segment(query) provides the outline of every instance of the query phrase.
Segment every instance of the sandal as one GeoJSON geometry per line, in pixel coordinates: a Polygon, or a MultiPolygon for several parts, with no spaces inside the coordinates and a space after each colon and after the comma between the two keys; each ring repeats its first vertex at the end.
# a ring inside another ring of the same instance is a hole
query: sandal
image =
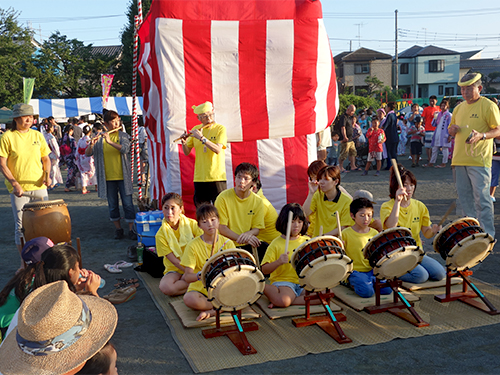
{"type": "Polygon", "coordinates": [[[108,272],[113,273],[121,273],[123,272],[120,268],[115,266],[116,265],[109,264],[105,264],[104,267],[108,272]]]}
{"type": "Polygon", "coordinates": [[[117,283],[113,286],[118,287],[122,287],[128,285],[137,285],[136,287],[140,286],[139,285],[138,282],[139,280],[135,278],[126,279],[122,279],[118,278],[119,283],[117,283]]]}
{"type": "Polygon", "coordinates": [[[138,283],[128,283],[122,282],[114,285],[117,289],[129,287],[139,288],[140,284],[138,283]]]}
{"type": "Polygon", "coordinates": [[[125,260],[121,260],[113,264],[118,268],[129,268],[133,266],[134,266],[134,264],[129,262],[123,261],[125,260]]]}
{"type": "Polygon", "coordinates": [[[103,298],[107,299],[110,303],[114,304],[114,305],[123,303],[131,300],[135,298],[136,292],[137,291],[135,287],[130,286],[130,287],[120,289],[116,289],[108,295],[104,296],[103,298]]]}

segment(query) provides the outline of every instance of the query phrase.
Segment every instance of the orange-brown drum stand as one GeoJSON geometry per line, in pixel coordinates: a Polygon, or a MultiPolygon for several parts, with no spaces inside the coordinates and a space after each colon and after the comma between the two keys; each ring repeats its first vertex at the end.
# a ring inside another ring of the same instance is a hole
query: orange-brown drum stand
{"type": "Polygon", "coordinates": [[[25,204],[22,210],[23,230],[25,242],[37,237],[44,236],[50,238],[54,243],[65,242],[71,242],[71,219],[67,207],[64,200],[54,200],[50,201],[42,201],[32,202],[25,204]]]}
{"type": "Polygon", "coordinates": [[[448,267],[447,271],[446,286],[446,290],[445,294],[435,296],[434,299],[442,303],[458,300],[487,313],[491,315],[495,315],[500,314],[500,311],[496,309],[481,291],[469,280],[468,276],[472,276],[472,271],[468,270],[462,271],[451,271],[448,267]],[[458,276],[463,279],[462,288],[462,292],[451,293],[451,277],[458,276]],[[470,286],[472,290],[468,291],[466,286],[470,286]],[[475,300],[478,296],[482,301],[475,300]]]}
{"type": "Polygon", "coordinates": [[[344,314],[338,313],[333,313],[329,305],[329,301],[335,295],[327,289],[325,292],[317,292],[313,293],[306,290],[306,294],[304,298],[306,303],[306,307],[305,318],[299,318],[291,319],[295,327],[303,327],[315,324],[319,326],[324,331],[333,338],[340,344],[349,343],[353,341],[345,335],[339,324],[339,322],[347,320],[344,314]],[[310,317],[310,302],[315,299],[319,299],[325,310],[326,314],[310,317]]]}

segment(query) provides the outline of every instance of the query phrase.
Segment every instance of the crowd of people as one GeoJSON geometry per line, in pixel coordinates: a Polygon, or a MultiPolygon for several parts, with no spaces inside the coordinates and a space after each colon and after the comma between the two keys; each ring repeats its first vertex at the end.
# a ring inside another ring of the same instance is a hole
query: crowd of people
{"type": "MultiPolygon", "coordinates": [[[[185,305],[200,312],[196,320],[205,320],[216,313],[203,283],[203,269],[212,254],[227,249],[247,249],[268,280],[263,292],[270,302],[270,308],[304,304],[305,290],[291,262],[293,251],[310,239],[325,235],[341,236],[346,254],[353,262],[353,270],[344,282],[361,298],[374,296],[376,277],[373,268],[363,251],[371,238],[386,230],[398,227],[408,228],[417,247],[423,248],[421,237],[432,238],[442,229],[440,225],[432,224],[426,204],[414,198],[418,182],[412,171],[390,161],[405,153],[399,146],[410,138],[413,167],[419,164],[423,144],[427,145],[428,166],[435,165],[440,149],[443,154],[443,162],[435,167],[447,166],[449,149],[453,149],[452,162],[462,216],[477,217],[485,231],[494,237],[493,204],[490,197],[493,139],[500,136],[500,114],[497,105],[481,96],[481,75],[468,73],[459,81],[464,100],[450,115],[448,101],[434,102],[421,113],[417,105],[404,117],[396,115],[394,102],[376,111],[365,110],[357,118],[355,106],[350,105],[331,132],[331,142],[308,168],[309,190],[305,201],[286,204],[278,212],[264,196],[258,168],[245,161],[236,166],[234,187],[227,190],[224,151],[227,141],[225,126],[215,123],[213,105],[208,102],[192,107],[201,124],[182,135],[182,149],[187,156],[194,147],[196,154],[194,175],[196,219],[185,216],[183,198],[172,191],[161,198],[161,208],[164,218],[156,236],[156,249],[164,264],[164,274],[158,287],[168,296],[182,296],[185,305]],[[382,204],[379,218],[374,217],[373,196],[369,191],[359,190],[350,194],[341,185],[344,161],[348,158],[351,171],[359,170],[355,158],[361,137],[368,143],[368,163],[363,174],[368,173],[371,162],[375,160],[378,176],[384,160],[389,171],[388,191],[390,199],[382,204]]],[[[14,108],[14,121],[0,141],[0,168],[6,179],[16,223],[16,239],[23,265],[0,292],[0,332],[4,340],[0,349],[0,372],[5,374],[18,373],[42,373],[49,368],[55,373],[116,374],[116,351],[109,341],[116,327],[117,315],[113,305],[98,296],[100,277],[92,271],[80,268],[81,261],[76,250],[67,244],[54,244],[47,238],[39,238],[21,248],[21,211],[24,204],[35,198],[48,199],[47,189],[57,186],[59,173],[56,161],[64,160],[68,170],[66,189],[73,187],[79,175],[86,190],[96,182],[99,197],[108,199],[109,218],[115,225],[115,238],[123,238],[118,199],[120,194],[131,239],[135,240],[130,161],[130,137],[122,131],[120,118],[114,110],[104,113],[103,125],[94,124],[94,136],[90,139],[91,127],[85,123],[77,136],[73,123],[65,127],[59,142],[56,128],[49,118],[43,131],[33,130],[33,107],[21,103],[14,108]],[[44,327],[39,326],[42,315],[44,327]]],[[[429,256],[423,256],[421,262],[398,279],[415,284],[446,278],[446,271],[443,265],[429,256]]],[[[391,287],[381,287],[380,294],[390,293],[391,287]]]]}

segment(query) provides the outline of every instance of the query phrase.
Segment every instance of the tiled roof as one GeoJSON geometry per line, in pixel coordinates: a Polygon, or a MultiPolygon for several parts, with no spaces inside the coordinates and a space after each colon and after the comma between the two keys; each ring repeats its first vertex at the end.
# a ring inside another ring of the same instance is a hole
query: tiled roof
{"type": "Polygon", "coordinates": [[[362,61],[368,61],[386,59],[391,59],[392,57],[391,55],[365,48],[360,48],[355,51],[351,52],[343,52],[335,57],[334,60],[336,62],[340,60],[345,62],[362,61]]]}
{"type": "Polygon", "coordinates": [[[413,58],[419,56],[447,55],[459,54],[459,52],[454,51],[434,46],[430,45],[431,46],[421,47],[416,45],[404,51],[397,56],[400,58],[413,58]]]}
{"type": "Polygon", "coordinates": [[[115,45],[113,46],[92,46],[92,50],[91,51],[92,55],[102,55],[110,57],[118,57],[121,55],[122,47],[121,45],[115,45]]]}
{"type": "Polygon", "coordinates": [[[461,53],[460,54],[460,59],[463,60],[469,59],[473,56],[481,52],[483,50],[477,50],[473,51],[469,51],[461,53]]]}
{"type": "MultiPolygon", "coordinates": [[[[460,69],[469,69],[468,72],[480,72],[484,77],[494,72],[500,72],[500,59],[472,59],[470,60],[462,60],[460,63],[460,69]]],[[[500,82],[500,77],[493,80],[493,82],[500,82]]]]}

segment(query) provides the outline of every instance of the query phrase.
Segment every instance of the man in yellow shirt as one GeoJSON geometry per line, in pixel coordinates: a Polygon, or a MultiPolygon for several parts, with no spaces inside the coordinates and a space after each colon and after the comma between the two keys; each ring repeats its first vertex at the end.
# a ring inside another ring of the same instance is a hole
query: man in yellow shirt
{"type": "Polygon", "coordinates": [[[257,248],[260,260],[264,256],[267,245],[260,241],[258,237],[260,230],[265,228],[264,218],[266,210],[262,199],[252,192],[252,188],[259,176],[258,168],[250,163],[241,163],[236,167],[235,174],[235,187],[224,191],[217,198],[215,202],[215,206],[218,210],[220,218],[220,233],[226,237],[234,241],[239,245],[250,245],[241,247],[252,252],[252,247],[257,248]]]}
{"type": "Polygon", "coordinates": [[[491,171],[493,144],[493,138],[500,136],[500,115],[498,107],[491,101],[480,96],[482,86],[480,73],[470,73],[463,76],[458,84],[461,88],[461,93],[465,101],[455,108],[449,127],[449,134],[455,137],[455,143],[452,162],[455,172],[456,187],[460,204],[465,216],[477,217],[485,231],[494,237],[495,233],[494,220],[494,209],[489,193],[491,178],[491,171]]]}
{"type": "Polygon", "coordinates": [[[215,122],[213,106],[211,102],[207,102],[192,107],[201,124],[195,126],[188,132],[184,133],[181,139],[184,154],[188,156],[194,147],[196,154],[194,176],[194,202],[197,207],[203,203],[213,203],[219,194],[227,188],[225,164],[225,150],[227,142],[227,136],[225,127],[215,122]]]}
{"type": "Polygon", "coordinates": [[[276,237],[280,236],[280,232],[276,231],[276,221],[278,217],[278,214],[276,210],[267,198],[263,195],[262,186],[260,179],[259,178],[252,188],[252,191],[256,194],[262,199],[265,206],[266,210],[264,218],[265,228],[259,231],[258,238],[261,241],[270,244],[276,237]]]}

